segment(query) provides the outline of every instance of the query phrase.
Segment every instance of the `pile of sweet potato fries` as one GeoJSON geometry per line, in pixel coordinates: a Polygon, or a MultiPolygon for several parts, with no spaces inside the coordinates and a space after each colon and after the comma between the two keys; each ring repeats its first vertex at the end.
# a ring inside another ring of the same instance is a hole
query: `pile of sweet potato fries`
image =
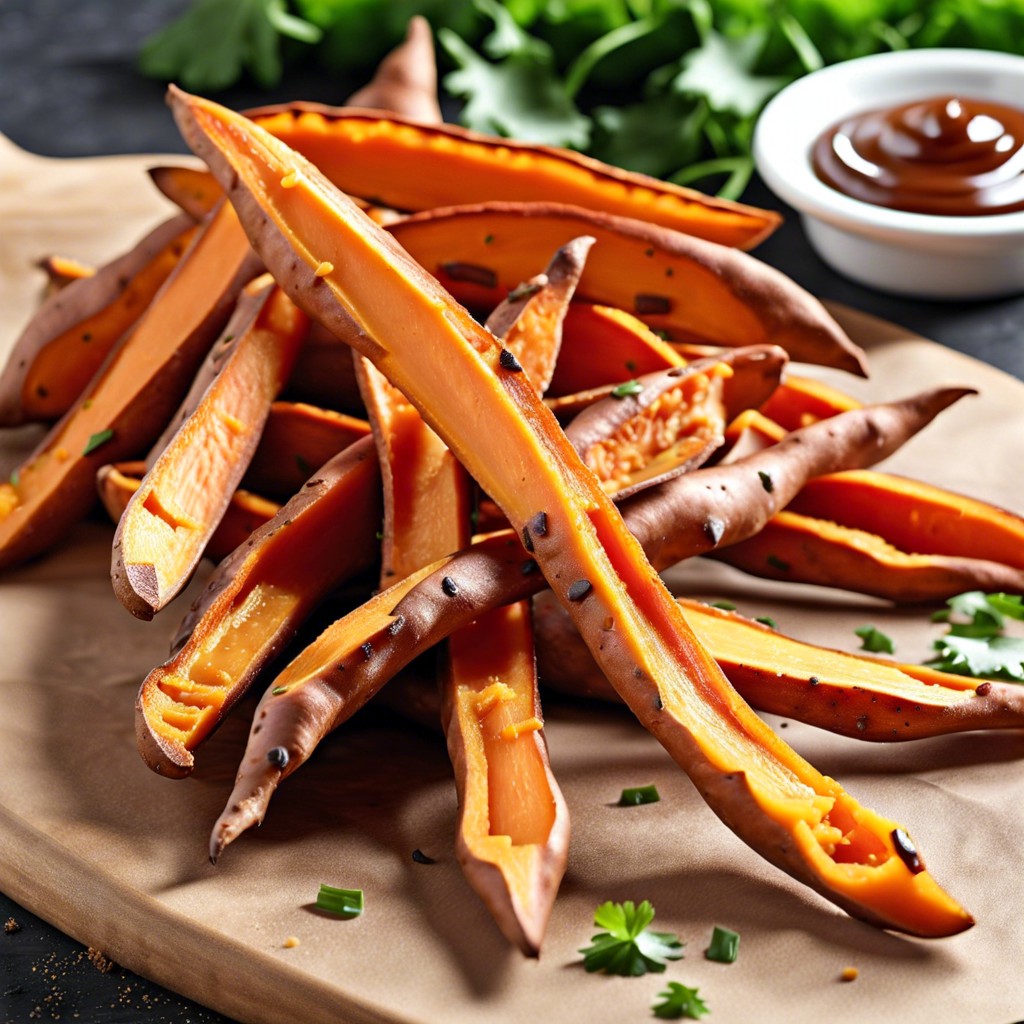
{"type": "Polygon", "coordinates": [[[683,559],[705,554],[767,578],[840,587],[899,602],[937,602],[968,589],[1024,592],[1024,519],[979,501],[870,469],[970,389],[943,389],[872,407],[787,369],[789,359],[867,373],[866,357],[811,295],[744,252],[774,229],[778,216],[607,167],[573,154],[476,135],[441,123],[430,30],[414,21],[407,41],[343,110],[297,105],[240,115],[174,89],[170,100],[184,136],[208,168],[157,167],[152,180],[182,211],[98,271],[57,255],[47,261],[53,292],[23,331],[0,381],[0,423],[53,422],[49,435],[0,488],[0,568],[41,556],[100,498],[117,524],[110,570],[115,594],[130,613],[148,620],[178,596],[204,556],[222,561],[179,628],[170,657],[143,681],[136,708],[139,751],[157,773],[187,777],[204,741],[257,678],[266,683],[234,789],[209,841],[212,858],[262,817],[280,781],[418,655],[444,640],[437,702],[459,790],[458,859],[505,936],[527,954],[537,954],[567,858],[569,815],[546,757],[534,641],[548,682],[565,690],[623,700],[686,772],[720,818],[760,854],[857,918],[929,938],[959,933],[973,920],[932,878],[903,828],[864,806],[798,756],[754,712],[754,707],[876,742],[1024,724],[1024,698],[1014,687],[811,647],[732,613],[672,597],[657,574],[683,559]],[[330,593],[380,564],[379,590],[293,658],[269,683],[261,675],[330,593]]]}

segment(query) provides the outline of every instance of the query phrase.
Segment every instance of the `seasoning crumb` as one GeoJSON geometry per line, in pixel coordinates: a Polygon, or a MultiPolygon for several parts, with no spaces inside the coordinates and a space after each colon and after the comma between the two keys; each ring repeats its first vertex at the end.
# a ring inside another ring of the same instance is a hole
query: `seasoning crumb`
{"type": "Polygon", "coordinates": [[[8,918],[4,924],[3,928],[4,934],[14,934],[21,930],[21,926],[13,916],[8,918]]]}
{"type": "Polygon", "coordinates": [[[850,982],[854,981],[858,978],[859,972],[857,968],[852,966],[846,966],[840,973],[839,979],[844,982],[850,982]]]}
{"type": "Polygon", "coordinates": [[[314,273],[316,278],[322,278],[327,276],[334,271],[334,265],[328,261],[322,261],[317,266],[314,273]]]}
{"type": "Polygon", "coordinates": [[[300,940],[294,936],[289,936],[282,942],[282,948],[289,949],[294,948],[300,945],[300,940]]]}
{"type": "Polygon", "coordinates": [[[109,958],[100,950],[94,947],[89,947],[87,951],[87,958],[98,971],[105,974],[110,972],[117,966],[115,962],[109,958]]]}

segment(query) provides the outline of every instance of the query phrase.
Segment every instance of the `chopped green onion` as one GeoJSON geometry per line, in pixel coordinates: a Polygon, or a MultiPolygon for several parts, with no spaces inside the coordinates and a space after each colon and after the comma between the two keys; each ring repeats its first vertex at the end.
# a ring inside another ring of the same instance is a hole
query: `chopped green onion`
{"type": "Polygon", "coordinates": [[[317,909],[332,913],[345,918],[352,918],[362,914],[364,905],[363,891],[358,889],[347,889],[334,887],[321,883],[315,905],[317,909]]]}
{"type": "Polygon", "coordinates": [[[114,430],[109,428],[91,435],[86,444],[82,454],[86,456],[111,440],[114,436],[114,430]]]}
{"type": "Polygon", "coordinates": [[[271,695],[279,695],[283,694],[287,692],[289,688],[288,686],[277,686],[271,690],[271,695]]]}
{"type": "Polygon", "coordinates": [[[637,380],[632,380],[616,386],[611,392],[611,396],[618,399],[636,395],[643,391],[643,387],[637,380]]]}
{"type": "Polygon", "coordinates": [[[711,942],[705,954],[706,959],[724,963],[732,963],[737,959],[740,935],[736,932],[716,925],[713,930],[711,942]]]}
{"type": "Polygon", "coordinates": [[[651,784],[646,786],[627,788],[623,788],[619,801],[619,806],[635,806],[659,802],[660,796],[655,785],[651,784]]]}

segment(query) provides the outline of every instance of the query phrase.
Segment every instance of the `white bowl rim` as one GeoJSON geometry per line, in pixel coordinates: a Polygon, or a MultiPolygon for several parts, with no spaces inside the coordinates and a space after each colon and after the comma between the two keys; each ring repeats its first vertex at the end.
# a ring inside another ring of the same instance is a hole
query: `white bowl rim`
{"type": "Polygon", "coordinates": [[[834,116],[824,124],[801,117],[805,97],[836,92],[870,76],[877,83],[881,73],[941,70],[952,73],[990,71],[1019,77],[1024,93],[1024,57],[1009,53],[963,48],[936,48],[885,52],[830,65],[794,81],[769,101],[756,124],[753,151],[758,173],[777,195],[800,212],[846,229],[899,239],[915,238],[922,242],[942,236],[964,240],[1010,241],[1024,233],[1024,211],[980,216],[943,216],[892,210],[849,197],[825,184],[814,173],[809,156],[810,147],[819,134],[849,113],[879,108],[887,102],[877,96],[856,106],[837,109],[834,116]]]}

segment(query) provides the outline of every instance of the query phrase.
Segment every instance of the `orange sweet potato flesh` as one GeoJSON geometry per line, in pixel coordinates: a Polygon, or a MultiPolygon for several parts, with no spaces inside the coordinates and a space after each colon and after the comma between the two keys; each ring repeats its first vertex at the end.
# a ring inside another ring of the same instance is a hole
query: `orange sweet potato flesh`
{"type": "Polygon", "coordinates": [[[243,479],[243,486],[266,496],[286,498],[295,493],[317,468],[355,442],[369,435],[370,427],[366,420],[303,403],[277,401],[272,404],[257,447],[243,479]]]}
{"type": "Polygon", "coordinates": [[[153,670],[142,684],[136,704],[136,733],[141,754],[152,770],[178,779],[191,773],[194,763],[193,750],[217,725],[250,684],[256,673],[288,644],[305,617],[329,591],[373,562],[376,554],[375,533],[380,522],[379,473],[371,439],[365,438],[333,459],[272,519],[235,550],[211,577],[196,606],[182,624],[171,660],[153,670]],[[331,529],[344,536],[345,543],[322,545],[322,539],[331,529]]]}
{"type": "MultiPolygon", "coordinates": [[[[810,724],[838,734],[868,741],[885,742],[926,738],[951,733],[985,729],[1024,728],[1024,690],[1010,684],[999,684],[930,670],[926,681],[921,677],[920,667],[823,648],[797,640],[744,616],[687,599],[679,599],[691,626],[741,695],[756,709],[810,724]]],[[[563,691],[592,698],[618,699],[560,608],[545,594],[538,597],[536,613],[539,666],[543,682],[563,691]]]]}
{"type": "Polygon", "coordinates": [[[134,616],[148,620],[174,598],[188,582],[227,507],[258,442],[270,405],[284,382],[307,330],[308,319],[268,277],[258,279],[245,291],[219,343],[210,354],[212,381],[193,411],[162,450],[119,521],[113,544],[111,578],[116,596],[134,616]]]}
{"type": "Polygon", "coordinates": [[[16,342],[0,380],[0,426],[57,420],[71,408],[113,347],[137,321],[178,262],[195,234],[195,225],[186,217],[176,217],[155,228],[128,252],[95,272],[72,282],[50,297],[30,320],[16,342]]]}
{"type": "Polygon", "coordinates": [[[221,330],[242,287],[261,269],[230,206],[225,205],[199,234],[132,332],[114,349],[84,392],[83,400],[66,414],[16,472],[15,483],[0,484],[0,569],[26,561],[57,542],[95,503],[95,474],[101,464],[139,456],[153,442],[172,415],[204,357],[221,330]]]}
{"type": "Polygon", "coordinates": [[[460,301],[472,307],[490,308],[509,290],[535,272],[536,252],[551,252],[575,237],[586,235],[596,239],[577,290],[580,299],[629,311],[673,340],[728,346],[771,343],[786,349],[792,359],[828,365],[866,376],[864,356],[819,302],[780,273],[744,253],[656,225],[598,211],[549,203],[494,202],[425,211],[388,225],[389,232],[460,301]]]}
{"type": "Polygon", "coordinates": [[[874,471],[860,470],[825,476],[810,482],[789,506],[792,511],[871,532],[903,551],[921,554],[951,556],[985,560],[1024,570],[1024,520],[1021,516],[978,500],[918,481],[874,471]]]}
{"type": "Polygon", "coordinates": [[[530,603],[524,600],[489,612],[450,636],[442,685],[442,717],[459,796],[459,821],[456,849],[463,870],[509,941],[527,955],[537,956],[566,863],[569,837],[569,814],[548,762],[536,676],[530,603]]]}
{"type": "Polygon", "coordinates": [[[451,125],[428,125],[410,119],[363,110],[298,103],[247,112],[257,124],[316,165],[330,181],[345,192],[395,209],[418,211],[464,203],[504,200],[566,203],[654,223],[726,245],[750,248],[769,235],[782,219],[776,213],[706,196],[696,191],[616,168],[573,152],[488,136],[451,125]]]}
{"type": "Polygon", "coordinates": [[[845,393],[820,381],[798,375],[790,375],[783,384],[762,406],[760,412],[787,430],[795,430],[817,420],[828,418],[842,412],[860,407],[861,403],[845,393]]]}
{"type": "MultiPolygon", "coordinates": [[[[281,507],[278,503],[246,490],[239,489],[232,496],[229,504],[219,524],[207,543],[204,554],[209,558],[220,561],[248,539],[252,533],[275,516],[281,507]]],[[[118,523],[132,497],[139,489],[146,471],[145,461],[103,465],[97,472],[97,490],[101,501],[114,525],[118,523]]]]}
{"type": "Polygon", "coordinates": [[[571,306],[565,319],[562,345],[550,388],[552,395],[567,395],[614,383],[624,382],[641,375],[685,364],[685,360],[640,320],[624,310],[579,301],[571,306]]]}
{"type": "Polygon", "coordinates": [[[870,595],[901,604],[940,602],[968,590],[1024,593],[1024,569],[989,560],[956,555],[918,554],[901,551],[874,534],[786,510],[776,514],[756,536],[715,552],[714,557],[748,573],[765,578],[833,587],[870,595]]]}
{"type": "MultiPolygon", "coordinates": [[[[306,161],[244,119],[212,103],[172,90],[172,105],[185,138],[217,175],[266,265],[301,306],[368,356],[415,404],[532,546],[542,569],[625,702],[687,772],[718,815],[756,850],[845,909],[878,925],[928,936],[950,935],[971,926],[972,920],[915,860],[910,866],[897,851],[898,826],[865,808],[785,745],[742,701],[701,646],[608,498],[589,474],[530,385],[502,359],[500,345],[461,309],[428,275],[306,161]]],[[[264,761],[262,771],[247,752],[238,783],[256,774],[256,790],[275,786],[283,770],[264,761]]],[[[288,691],[274,710],[277,718],[297,706],[288,691]]],[[[257,713],[269,712],[269,694],[257,713]]]]}

